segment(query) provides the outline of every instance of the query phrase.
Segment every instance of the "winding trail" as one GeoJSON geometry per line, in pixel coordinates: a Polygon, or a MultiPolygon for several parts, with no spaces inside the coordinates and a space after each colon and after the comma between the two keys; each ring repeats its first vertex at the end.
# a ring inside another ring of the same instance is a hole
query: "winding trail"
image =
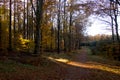
{"type": "Polygon", "coordinates": [[[68,79],[69,80],[80,80],[78,79],[85,80],[86,79],[88,75],[87,76],[88,72],[87,74],[88,70],[83,68],[77,67],[78,66],[82,64],[80,63],[84,63],[88,60],[87,59],[86,51],[84,49],[80,51],[80,53],[75,56],[74,61],[69,62],[68,65],[72,65],[73,66],[69,66],[66,68],[67,72],[66,76],[66,80],[68,79]],[[86,77],[85,78],[85,76],[86,76],[86,77]]]}
{"type": "MultiPolygon", "coordinates": [[[[77,51],[77,52],[73,54],[70,53],[69,56],[65,54],[59,54],[56,56],[50,56],[44,57],[43,62],[42,61],[40,57],[35,57],[27,56],[17,57],[17,59],[11,60],[8,59],[8,58],[0,60],[0,80],[120,80],[120,62],[115,61],[106,59],[102,57],[94,55],[90,55],[89,53],[89,49],[84,47],[82,49],[77,51]],[[19,62],[18,59],[19,57],[21,62],[23,62],[28,61],[29,63],[24,63],[24,64],[19,62]],[[30,63],[30,65],[28,64],[30,63]]],[[[12,57],[14,57],[13,55],[12,57]]]]}
{"type": "Polygon", "coordinates": [[[86,48],[82,48],[82,50],[80,50],[80,52],[75,55],[73,60],[69,62],[66,64],[64,64],[65,66],[64,65],[62,71],[65,72],[60,74],[63,75],[65,76],[61,79],[59,80],[120,80],[120,67],[110,68],[114,66],[112,66],[108,67],[110,66],[101,63],[89,61],[88,56],[88,54],[86,53],[88,53],[86,48]]]}

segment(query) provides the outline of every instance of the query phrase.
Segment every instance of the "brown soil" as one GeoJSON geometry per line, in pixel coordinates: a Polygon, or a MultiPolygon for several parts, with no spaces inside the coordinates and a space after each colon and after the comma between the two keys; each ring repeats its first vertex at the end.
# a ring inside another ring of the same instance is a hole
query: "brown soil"
{"type": "Polygon", "coordinates": [[[77,54],[76,55],[73,60],[74,61],[71,61],[64,65],[67,65],[65,66],[64,66],[66,71],[65,72],[67,73],[64,73],[64,78],[60,79],[61,80],[120,80],[120,71],[120,66],[117,66],[115,69],[117,68],[119,71],[118,71],[119,73],[117,73],[110,71],[108,71],[112,69],[109,67],[112,67],[101,63],[90,61],[88,58],[87,52],[86,48],[84,48],[77,54]],[[103,69],[102,71],[102,68],[109,68],[107,69],[103,69]]]}
{"type": "MultiPolygon", "coordinates": [[[[26,59],[27,60],[26,62],[34,63],[32,65],[37,67],[27,67],[13,65],[9,67],[13,67],[17,68],[17,71],[11,71],[11,70],[8,72],[2,72],[2,70],[0,70],[0,80],[120,80],[120,66],[110,65],[106,63],[111,63],[111,61],[104,61],[104,65],[101,60],[97,58],[98,61],[89,59],[88,52],[86,48],[82,48],[82,49],[78,51],[78,53],[74,55],[72,60],[68,62],[63,62],[47,60],[44,60],[42,65],[41,67],[41,62],[38,66],[40,60],[38,57],[38,59],[35,57],[36,58],[26,57],[23,59],[23,63],[26,59]]],[[[9,69],[7,66],[7,68],[0,67],[0,69],[9,69]]],[[[20,62],[22,62],[21,60],[20,62]]],[[[2,66],[1,64],[0,66],[2,66]]],[[[4,66],[6,67],[6,65],[4,66]]]]}

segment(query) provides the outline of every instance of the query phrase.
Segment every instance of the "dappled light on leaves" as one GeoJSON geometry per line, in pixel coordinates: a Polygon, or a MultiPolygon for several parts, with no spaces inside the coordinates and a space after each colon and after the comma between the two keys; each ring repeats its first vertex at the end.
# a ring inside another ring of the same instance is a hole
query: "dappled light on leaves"
{"type": "Polygon", "coordinates": [[[32,52],[33,50],[34,44],[32,40],[27,39],[23,39],[22,35],[18,35],[18,39],[16,41],[17,45],[16,46],[17,50],[24,51],[24,50],[27,51],[25,50],[32,52]]]}

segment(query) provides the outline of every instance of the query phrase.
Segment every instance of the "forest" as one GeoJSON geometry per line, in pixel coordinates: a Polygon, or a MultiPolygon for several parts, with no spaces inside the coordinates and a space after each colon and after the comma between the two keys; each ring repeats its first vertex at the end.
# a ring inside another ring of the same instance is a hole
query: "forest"
{"type": "Polygon", "coordinates": [[[0,80],[119,80],[120,78],[120,37],[119,33],[120,33],[119,29],[120,7],[120,0],[0,0],[0,80]],[[90,17],[92,16],[96,16],[101,19],[101,21],[105,23],[109,27],[105,27],[112,33],[109,35],[104,35],[106,34],[92,36],[88,34],[86,36],[86,29],[92,25],[90,17]],[[104,20],[106,18],[109,20],[104,20]]]}

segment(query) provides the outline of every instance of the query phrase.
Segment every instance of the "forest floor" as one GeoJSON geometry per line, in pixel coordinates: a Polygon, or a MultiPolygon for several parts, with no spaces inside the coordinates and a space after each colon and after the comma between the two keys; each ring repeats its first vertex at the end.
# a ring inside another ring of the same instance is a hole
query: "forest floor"
{"type": "Polygon", "coordinates": [[[38,55],[37,57],[35,56],[22,55],[13,56],[15,55],[9,56],[0,56],[0,80],[120,80],[120,62],[106,59],[102,57],[94,55],[91,55],[91,53],[89,49],[87,48],[81,48],[83,49],[70,53],[65,53],[67,54],[61,53],[62,54],[50,53],[45,53],[41,59],[38,55]]]}

